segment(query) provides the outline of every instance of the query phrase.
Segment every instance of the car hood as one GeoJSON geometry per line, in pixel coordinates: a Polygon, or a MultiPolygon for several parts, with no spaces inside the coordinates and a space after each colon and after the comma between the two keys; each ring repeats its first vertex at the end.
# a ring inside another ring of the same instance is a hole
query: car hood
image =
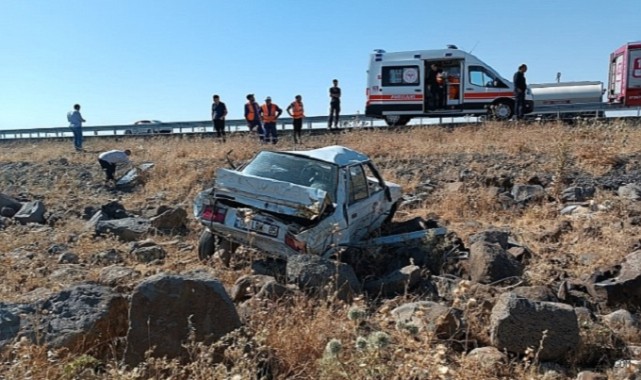
{"type": "Polygon", "coordinates": [[[221,199],[227,199],[254,208],[271,212],[299,217],[311,220],[319,218],[332,203],[326,191],[320,189],[302,186],[287,182],[244,174],[237,171],[220,168],[217,172],[214,188],[214,197],[221,199]]]}

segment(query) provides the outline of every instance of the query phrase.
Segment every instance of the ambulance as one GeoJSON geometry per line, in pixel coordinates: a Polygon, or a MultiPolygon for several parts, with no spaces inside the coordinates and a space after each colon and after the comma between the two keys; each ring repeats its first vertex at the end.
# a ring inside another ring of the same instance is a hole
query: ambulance
{"type": "Polygon", "coordinates": [[[622,104],[625,107],[637,107],[641,106],[641,41],[625,44],[611,54],[610,58],[609,73],[608,96],[610,102],[622,104]]]}
{"type": "MultiPolygon", "coordinates": [[[[423,117],[491,116],[501,120],[511,119],[515,111],[514,90],[513,83],[499,75],[494,69],[473,55],[459,49],[453,45],[448,45],[446,49],[399,52],[387,52],[377,49],[370,57],[366,95],[367,99],[365,110],[366,116],[384,119],[388,125],[406,125],[412,118],[423,117]],[[438,71],[439,80],[438,101],[434,101],[435,93],[428,83],[428,77],[433,64],[438,71]]],[[[533,108],[532,96],[528,88],[526,95],[525,113],[530,113],[533,108]]]]}

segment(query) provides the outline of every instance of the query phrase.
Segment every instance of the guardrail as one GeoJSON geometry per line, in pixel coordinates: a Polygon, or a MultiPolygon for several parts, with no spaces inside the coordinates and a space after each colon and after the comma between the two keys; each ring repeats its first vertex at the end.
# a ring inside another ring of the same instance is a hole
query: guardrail
{"type": "MultiPolygon", "coordinates": [[[[83,127],[83,136],[132,136],[149,135],[148,131],[157,129],[170,130],[175,134],[214,133],[212,122],[208,121],[178,122],[163,123],[157,124],[133,125],[98,126],[91,126],[83,127]]],[[[0,140],[59,138],[69,137],[73,136],[71,129],[67,127],[55,127],[51,128],[16,129],[8,130],[0,130],[0,140]]],[[[341,127],[348,128],[384,126],[384,121],[357,114],[341,115],[341,127]]],[[[313,116],[304,118],[304,128],[311,129],[327,128],[328,116],[313,116]]],[[[229,133],[248,131],[246,121],[242,119],[226,120],[226,128],[229,133]]],[[[288,117],[278,119],[279,130],[291,130],[293,119],[288,117]]]]}

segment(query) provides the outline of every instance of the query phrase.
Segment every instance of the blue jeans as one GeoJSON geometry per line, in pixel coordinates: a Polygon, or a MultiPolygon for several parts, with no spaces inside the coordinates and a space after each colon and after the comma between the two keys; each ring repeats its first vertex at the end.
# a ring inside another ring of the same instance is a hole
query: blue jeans
{"type": "Polygon", "coordinates": [[[82,150],[82,146],[83,140],[82,130],[81,126],[73,126],[73,125],[69,127],[72,130],[74,139],[74,148],[77,150],[82,150]]]}
{"type": "Polygon", "coordinates": [[[515,114],[517,119],[523,119],[526,105],[525,102],[525,94],[524,90],[519,92],[515,92],[515,114]]]}
{"type": "Polygon", "coordinates": [[[275,123],[267,122],[269,123],[264,123],[264,129],[265,133],[264,142],[269,143],[270,141],[274,144],[276,144],[278,140],[277,135],[276,123],[274,122],[275,123]]]}

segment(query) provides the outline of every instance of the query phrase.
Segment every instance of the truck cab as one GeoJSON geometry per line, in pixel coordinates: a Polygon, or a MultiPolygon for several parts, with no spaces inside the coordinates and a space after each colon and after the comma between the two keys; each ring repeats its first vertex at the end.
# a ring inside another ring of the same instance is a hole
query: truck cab
{"type": "MultiPolygon", "coordinates": [[[[387,53],[382,50],[377,50],[371,55],[368,73],[367,99],[365,111],[367,116],[385,119],[389,125],[405,125],[414,117],[475,116],[490,115],[503,120],[509,119],[514,114],[514,85],[499,74],[491,67],[473,55],[458,49],[451,44],[447,49],[387,53]]],[[[526,114],[532,111],[532,99],[529,90],[526,99],[526,114]]]]}
{"type": "Polygon", "coordinates": [[[608,98],[610,103],[619,103],[626,107],[637,107],[641,106],[641,41],[624,44],[610,55],[609,71],[608,98]]]}

